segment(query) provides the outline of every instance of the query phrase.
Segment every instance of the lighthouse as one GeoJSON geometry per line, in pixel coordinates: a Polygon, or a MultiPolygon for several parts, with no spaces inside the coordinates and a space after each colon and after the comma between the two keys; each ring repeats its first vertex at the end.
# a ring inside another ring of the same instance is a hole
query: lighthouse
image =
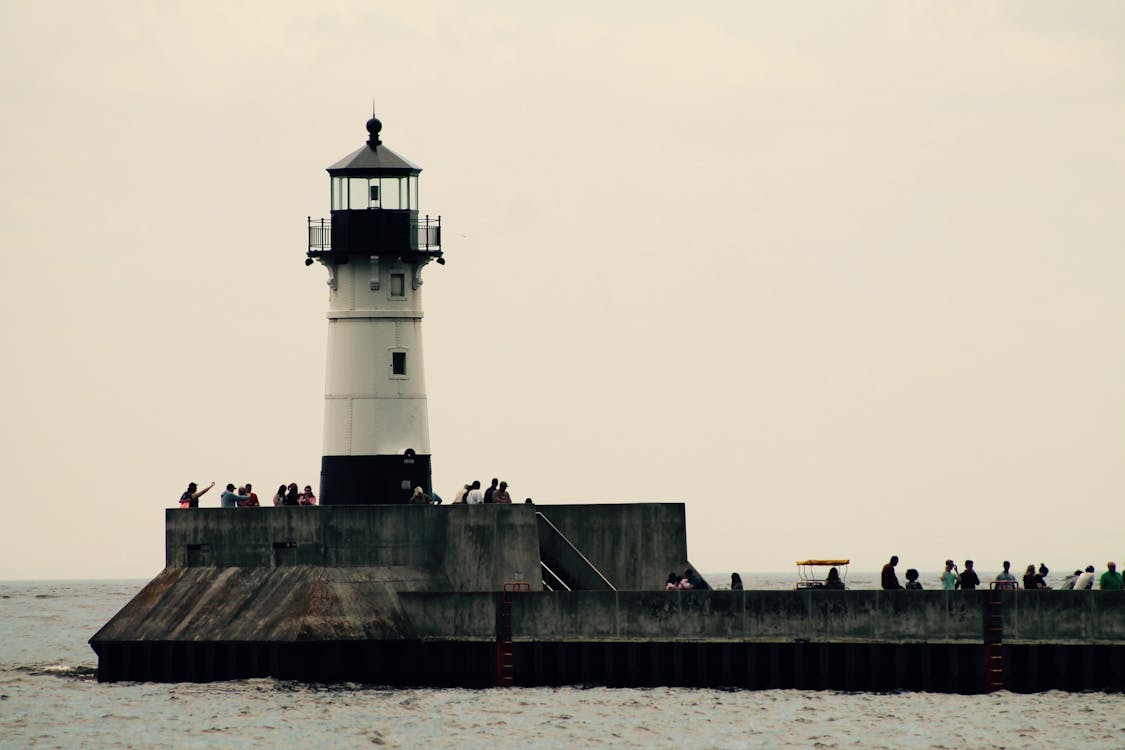
{"type": "Polygon", "coordinates": [[[407,503],[415,486],[431,493],[431,460],[422,346],[422,270],[431,260],[444,265],[440,243],[440,219],[419,214],[419,167],[387,148],[380,139],[382,123],[373,116],[367,123],[368,139],[362,147],[326,168],[330,178],[331,218],[308,218],[307,266],[319,261],[328,271],[329,294],[324,426],[320,492],[322,505],[407,503]]]}

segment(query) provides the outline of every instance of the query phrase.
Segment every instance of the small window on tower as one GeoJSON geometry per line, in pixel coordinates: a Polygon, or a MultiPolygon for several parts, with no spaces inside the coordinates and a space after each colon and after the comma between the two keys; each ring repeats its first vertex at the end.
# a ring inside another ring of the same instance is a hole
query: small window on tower
{"type": "Polygon", "coordinates": [[[391,282],[390,287],[390,295],[393,297],[405,297],[405,273],[392,273],[390,277],[391,282]]]}
{"type": "Polygon", "coordinates": [[[380,200],[380,194],[379,196],[380,186],[378,185],[370,185],[370,201],[373,203],[378,203],[380,200]]]}
{"type": "Polygon", "coordinates": [[[406,376],[406,352],[392,352],[392,374],[395,375],[406,376]]]}

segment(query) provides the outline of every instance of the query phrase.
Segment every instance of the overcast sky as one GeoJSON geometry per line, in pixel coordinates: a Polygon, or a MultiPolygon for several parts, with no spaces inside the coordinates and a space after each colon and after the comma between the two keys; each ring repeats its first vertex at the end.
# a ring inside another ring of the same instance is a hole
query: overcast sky
{"type": "Polygon", "coordinates": [[[0,526],[0,579],[153,576],[163,565],[163,515],[189,482],[253,482],[264,499],[282,482],[317,485],[321,452],[327,295],[325,269],[304,266],[306,216],[328,215],[328,165],[362,145],[373,98],[386,145],[422,167],[422,212],[443,216],[446,265],[426,268],[424,328],[435,489],[448,497],[466,480],[499,477],[538,501],[684,501],[691,561],[705,571],[787,570],[804,556],[850,556],[856,569],[875,569],[893,552],[928,575],[947,557],[976,559],[983,570],[1045,562],[1056,572],[1124,557],[1119,518],[1125,517],[1125,6],[1119,3],[455,2],[7,2],[0,4],[3,291],[1,295],[3,522],[0,526]]]}

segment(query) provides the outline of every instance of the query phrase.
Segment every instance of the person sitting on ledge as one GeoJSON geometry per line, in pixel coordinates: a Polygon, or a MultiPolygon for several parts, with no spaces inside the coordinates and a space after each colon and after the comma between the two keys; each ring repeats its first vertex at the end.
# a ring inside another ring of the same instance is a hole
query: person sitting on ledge
{"type": "Polygon", "coordinates": [[[846,587],[843,580],[841,579],[837,567],[831,567],[822,588],[827,589],[844,590],[846,587]]]}
{"type": "Polygon", "coordinates": [[[273,502],[274,506],[278,506],[283,505],[286,497],[286,484],[281,484],[278,490],[275,494],[273,498],[273,502]]]}
{"type": "Polygon", "coordinates": [[[508,485],[506,481],[501,481],[498,487],[494,492],[492,496],[492,502],[498,504],[511,504],[512,502],[510,494],[507,489],[508,485]]]}
{"type": "Polygon", "coordinates": [[[739,573],[734,571],[731,575],[731,590],[736,590],[740,591],[743,590],[743,583],[739,573]]]}
{"type": "Polygon", "coordinates": [[[919,574],[916,569],[911,568],[906,571],[905,576],[907,580],[907,583],[905,587],[908,590],[922,590],[923,586],[918,582],[919,574]]]}
{"type": "Polygon", "coordinates": [[[680,587],[680,578],[675,572],[670,572],[666,581],[665,590],[678,590],[680,587]]]}
{"type": "Polygon", "coordinates": [[[690,567],[686,569],[680,582],[680,589],[707,589],[708,586],[699,574],[690,567]]]}
{"type": "Polygon", "coordinates": [[[415,505],[425,505],[430,504],[431,498],[426,494],[421,486],[416,486],[409,503],[415,505]]]}

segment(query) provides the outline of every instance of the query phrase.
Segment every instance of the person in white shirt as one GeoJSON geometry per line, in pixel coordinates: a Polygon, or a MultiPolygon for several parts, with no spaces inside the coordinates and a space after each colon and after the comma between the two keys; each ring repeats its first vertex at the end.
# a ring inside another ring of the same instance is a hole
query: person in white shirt
{"type": "Polygon", "coordinates": [[[1086,568],[1084,572],[1077,577],[1074,584],[1074,590],[1088,590],[1092,589],[1095,576],[1095,568],[1091,565],[1086,568]]]}
{"type": "Polygon", "coordinates": [[[484,500],[484,494],[481,488],[480,480],[475,480],[472,484],[470,489],[466,496],[466,502],[469,504],[482,504],[484,500]]]}

